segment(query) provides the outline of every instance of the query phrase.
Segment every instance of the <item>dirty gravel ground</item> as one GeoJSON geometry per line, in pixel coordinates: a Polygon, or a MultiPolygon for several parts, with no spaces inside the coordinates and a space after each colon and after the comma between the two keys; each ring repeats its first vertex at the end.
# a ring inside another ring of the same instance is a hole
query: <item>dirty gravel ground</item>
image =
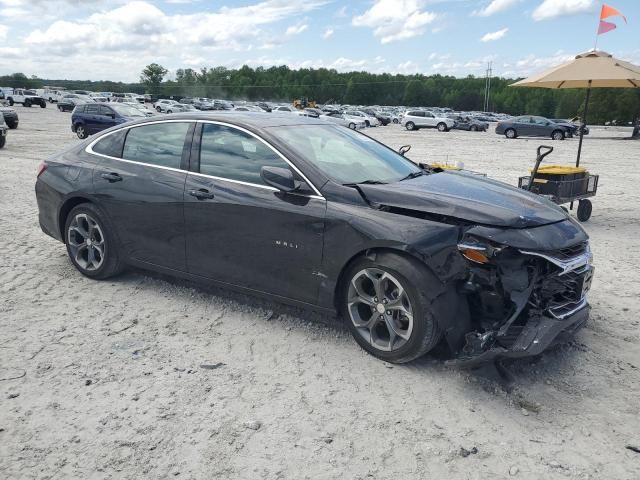
{"type": "MultiPolygon", "coordinates": [[[[598,129],[586,140],[584,164],[601,174],[601,190],[594,203],[594,215],[586,227],[592,238],[597,268],[591,296],[592,318],[575,342],[534,359],[512,364],[513,389],[504,389],[490,369],[470,372],[446,368],[433,356],[405,366],[391,366],[364,354],[336,319],[254,298],[133,271],[105,283],[82,278],[68,263],[63,246],[40,232],[33,188],[38,161],[77,140],[69,130],[69,113],[17,106],[22,123],[0,154],[0,475],[7,479],[138,479],[142,478],[227,479],[328,479],[517,478],[640,479],[640,455],[625,446],[640,446],[639,233],[640,143],[621,140],[622,131],[598,129]]],[[[538,140],[507,140],[492,133],[407,131],[391,125],[368,133],[394,147],[413,143],[413,160],[462,160],[469,167],[511,183],[531,165],[538,140]]],[[[570,162],[578,141],[553,142],[557,150],[550,159],[557,163],[570,162]]]]}

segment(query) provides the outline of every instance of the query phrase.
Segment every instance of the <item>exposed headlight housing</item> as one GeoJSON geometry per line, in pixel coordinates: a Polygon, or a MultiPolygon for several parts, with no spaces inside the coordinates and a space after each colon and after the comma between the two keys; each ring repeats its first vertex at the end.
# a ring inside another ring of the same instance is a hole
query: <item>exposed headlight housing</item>
{"type": "Polygon", "coordinates": [[[465,236],[457,246],[463,257],[472,262],[478,264],[486,264],[490,263],[492,258],[503,249],[503,247],[494,245],[487,241],[470,236],[465,236]]]}

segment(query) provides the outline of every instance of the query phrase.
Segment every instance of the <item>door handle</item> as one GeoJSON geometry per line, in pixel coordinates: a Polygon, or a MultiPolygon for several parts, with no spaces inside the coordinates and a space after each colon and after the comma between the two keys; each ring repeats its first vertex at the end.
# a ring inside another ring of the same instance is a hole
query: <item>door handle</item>
{"type": "Polygon", "coordinates": [[[199,200],[209,199],[213,199],[214,198],[214,194],[205,189],[197,189],[199,190],[193,190],[189,191],[190,195],[195,197],[199,200]]]}
{"type": "Polygon", "coordinates": [[[110,183],[122,181],[123,179],[119,174],[115,173],[102,173],[101,176],[104,179],[110,182],[110,183]]]}

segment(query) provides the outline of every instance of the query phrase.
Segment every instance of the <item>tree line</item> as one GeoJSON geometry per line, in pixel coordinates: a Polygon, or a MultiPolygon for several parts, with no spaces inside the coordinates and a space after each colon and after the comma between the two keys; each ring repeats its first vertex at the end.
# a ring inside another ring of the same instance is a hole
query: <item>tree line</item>
{"type": "MultiPolygon", "coordinates": [[[[483,109],[485,78],[470,76],[463,78],[439,75],[373,73],[365,72],[339,72],[333,69],[291,69],[286,66],[229,69],[224,67],[193,69],[177,69],[175,79],[163,80],[168,71],[158,64],[151,64],[144,69],[139,82],[132,83],[29,78],[21,73],[0,77],[0,86],[38,88],[44,85],[54,85],[72,89],[121,92],[148,93],[163,97],[193,96],[237,100],[290,102],[294,99],[304,97],[323,103],[366,105],[439,106],[466,111],[479,111],[483,109]]],[[[581,114],[586,91],[579,89],[553,90],[545,89],[508,87],[518,79],[493,78],[491,83],[490,110],[514,115],[525,114],[539,115],[551,118],[572,118],[581,114]]],[[[613,120],[627,122],[636,120],[640,114],[640,89],[593,89],[589,109],[589,123],[602,123],[613,120]]]]}

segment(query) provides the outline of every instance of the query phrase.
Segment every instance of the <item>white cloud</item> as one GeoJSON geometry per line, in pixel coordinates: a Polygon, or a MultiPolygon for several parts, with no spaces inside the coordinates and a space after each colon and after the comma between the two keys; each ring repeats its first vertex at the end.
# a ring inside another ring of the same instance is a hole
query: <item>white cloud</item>
{"type": "Polygon", "coordinates": [[[581,13],[595,12],[596,4],[595,0],[545,0],[533,11],[532,16],[534,20],[538,21],[550,19],[562,16],[573,15],[581,13]]]}
{"type": "Polygon", "coordinates": [[[352,24],[357,27],[368,27],[374,29],[374,35],[379,38],[382,44],[410,38],[423,34],[426,26],[434,21],[438,16],[434,13],[421,10],[425,1],[419,0],[376,0],[373,6],[361,15],[353,17],[352,24]]]}
{"type": "Polygon", "coordinates": [[[494,32],[490,32],[484,35],[481,39],[482,42],[487,42],[499,40],[505,36],[509,29],[505,28],[494,32]]]}
{"type": "Polygon", "coordinates": [[[322,36],[323,39],[325,40],[331,37],[334,33],[334,29],[332,28],[327,28],[324,32],[322,36]]]}
{"type": "Polygon", "coordinates": [[[413,61],[410,60],[405,62],[398,64],[393,73],[410,74],[419,73],[419,66],[413,61]]]}
{"type": "Polygon", "coordinates": [[[492,0],[486,7],[478,11],[474,11],[473,14],[480,16],[491,16],[502,12],[512,7],[516,4],[520,2],[520,0],[492,0]]]}
{"type": "Polygon", "coordinates": [[[286,29],[285,35],[290,36],[297,35],[305,31],[308,27],[308,25],[304,24],[300,24],[302,25],[291,26],[286,29]]]}
{"type": "Polygon", "coordinates": [[[4,41],[7,37],[8,32],[9,28],[8,27],[4,25],[0,25],[0,41],[4,41]]]}

